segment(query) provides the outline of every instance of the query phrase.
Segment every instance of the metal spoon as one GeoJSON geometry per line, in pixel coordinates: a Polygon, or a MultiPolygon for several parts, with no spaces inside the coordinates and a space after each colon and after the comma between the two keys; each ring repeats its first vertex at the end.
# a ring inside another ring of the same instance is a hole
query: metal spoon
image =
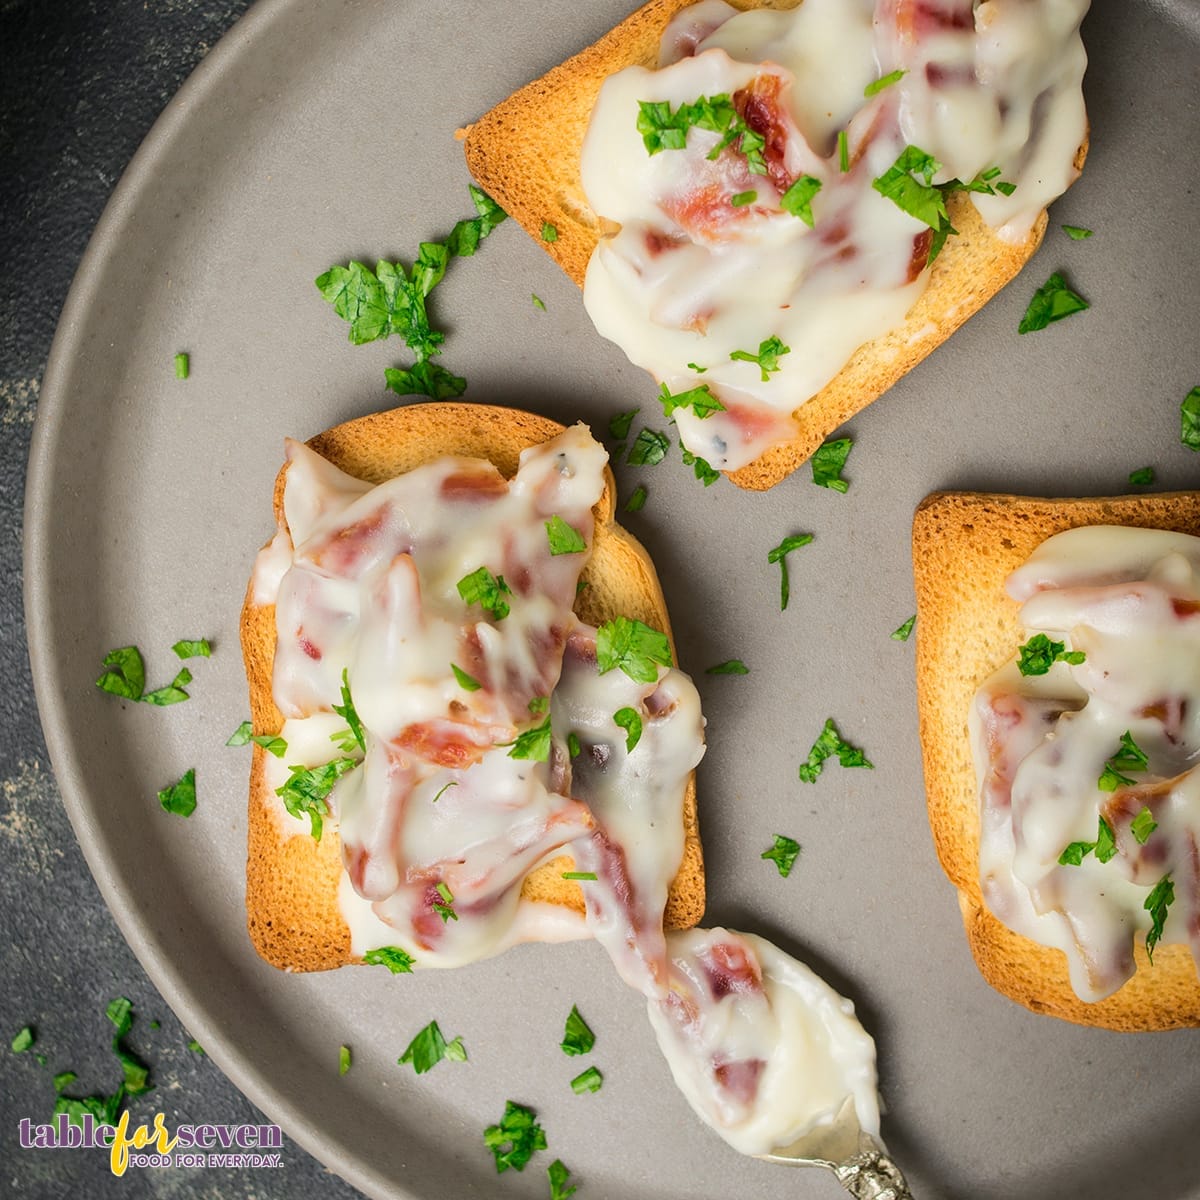
{"type": "Polygon", "coordinates": [[[809,1132],[790,1145],[760,1156],[765,1161],[794,1166],[820,1166],[831,1171],[845,1190],[857,1200],[913,1200],[912,1193],[901,1171],[876,1141],[860,1128],[852,1098],[848,1097],[832,1124],[809,1132]]]}

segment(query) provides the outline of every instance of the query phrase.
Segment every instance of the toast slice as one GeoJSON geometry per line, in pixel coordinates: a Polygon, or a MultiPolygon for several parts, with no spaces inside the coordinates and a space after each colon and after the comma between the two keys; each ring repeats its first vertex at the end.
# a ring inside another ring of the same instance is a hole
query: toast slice
{"type": "MultiPolygon", "coordinates": [[[[265,750],[254,744],[250,781],[247,876],[248,929],[257,950],[269,963],[288,970],[307,971],[330,969],[353,961],[349,932],[338,906],[337,892],[342,869],[340,839],[332,822],[318,842],[285,826],[279,819],[279,804],[264,780],[265,750]]],[[[369,415],[343,424],[311,438],[307,445],[343,471],[375,484],[449,454],[490,460],[507,478],[515,474],[521,450],[556,437],[564,427],[546,418],[510,409],[465,403],[425,403],[369,415]]],[[[579,593],[575,608],[582,621],[596,625],[622,614],[670,634],[668,613],[653,565],[642,545],[614,521],[615,485],[606,468],[606,488],[594,509],[595,525],[592,553],[581,577],[589,585],[579,593]]],[[[274,606],[256,603],[253,581],[247,591],[241,618],[241,637],[255,734],[276,733],[284,722],[271,693],[276,624],[274,606]]],[[[697,923],[705,908],[705,882],[693,775],[684,796],[684,857],[669,892],[665,915],[666,929],[686,929],[697,923]]],[[[522,898],[559,905],[583,915],[585,902],[579,884],[560,877],[574,866],[568,854],[538,868],[525,881],[522,898]]],[[[285,467],[277,475],[274,492],[275,517],[282,529],[285,467]]]]}
{"type": "Polygon", "coordinates": [[[1200,1025],[1200,980],[1187,945],[1160,945],[1150,966],[1140,939],[1134,947],[1138,971],[1116,994],[1093,1004],[1079,999],[1070,986],[1065,955],[1013,933],[989,912],[982,901],[978,864],[980,821],[976,774],[967,732],[967,713],[976,690],[998,667],[1013,659],[1023,638],[1018,605],[1004,591],[1005,579],[1049,536],[1079,526],[1104,524],[1163,529],[1200,536],[1200,492],[1098,498],[1049,500],[1016,496],[945,492],[928,496],[916,511],[913,528],[913,553],[917,603],[917,690],[929,819],[941,864],[956,889],[969,943],[980,972],[994,988],[1032,1010],[1082,1024],[1126,1031],[1164,1029],[1200,1025]]]}
{"type": "MultiPolygon", "coordinates": [[[[628,66],[656,66],[660,36],[672,17],[694,0],[651,0],[591,46],[513,94],[461,132],[469,172],[581,288],[590,257],[604,231],[602,221],[589,206],[581,184],[579,164],[584,137],[601,85],[609,76],[628,66]],[[557,239],[548,243],[541,236],[545,222],[557,229],[557,239]]],[[[951,194],[946,207],[958,235],[950,238],[932,266],[928,287],[902,324],[884,336],[861,345],[835,378],[792,414],[799,423],[798,436],[774,446],[742,468],[726,474],[736,485],[748,490],[768,490],[802,465],[830,434],[883,393],[934,350],[1018,273],[1039,246],[1048,223],[1044,210],[1024,240],[1014,243],[1001,239],[985,224],[965,192],[951,194]]],[[[729,0],[735,9],[791,9],[801,0],[729,0]]],[[[1087,139],[1076,154],[1075,167],[1081,170],[1087,151],[1087,139]]]]}

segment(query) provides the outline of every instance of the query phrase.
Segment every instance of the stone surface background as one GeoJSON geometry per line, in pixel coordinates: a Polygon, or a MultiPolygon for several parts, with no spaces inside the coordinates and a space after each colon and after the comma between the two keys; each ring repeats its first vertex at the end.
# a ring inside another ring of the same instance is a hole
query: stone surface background
{"type": "Polygon", "coordinates": [[[18,1147],[19,1120],[48,1121],[54,1101],[52,1074],[70,1069],[79,1075],[71,1093],[113,1092],[121,1078],[104,1009],[118,994],[131,998],[137,1015],[129,1044],[153,1069],[154,1091],[130,1103],[134,1126],[162,1111],[169,1128],[182,1121],[259,1124],[266,1120],[206,1058],[188,1049],[189,1034],[175,1019],[122,939],[93,882],[59,799],[43,742],[29,673],[22,605],[21,532],[26,463],[40,387],[58,316],[90,234],[127,163],[163,108],[194,67],[251,2],[244,0],[0,0],[0,257],[7,279],[0,297],[0,896],[5,928],[0,947],[0,1189],[4,1195],[247,1200],[269,1197],[350,1197],[358,1194],[287,1139],[279,1170],[205,1169],[133,1170],[118,1180],[101,1151],[27,1151],[18,1147]],[[9,1041],[27,1023],[38,1033],[33,1053],[12,1054],[9,1041]]]}

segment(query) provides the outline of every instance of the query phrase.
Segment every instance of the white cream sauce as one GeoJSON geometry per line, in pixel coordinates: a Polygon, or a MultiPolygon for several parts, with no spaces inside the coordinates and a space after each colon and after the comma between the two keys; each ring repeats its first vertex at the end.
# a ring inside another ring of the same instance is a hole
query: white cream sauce
{"type": "Polygon", "coordinates": [[[664,32],[659,71],[630,67],[604,82],[584,143],[580,174],[592,209],[621,229],[600,241],[588,267],[584,302],[598,330],[675,394],[706,383],[727,409],[702,419],[689,408],[674,413],[684,446],[717,468],[735,470],[795,432],[791,413],[833,379],[858,347],[900,325],[926,286],[929,228],[871,187],[912,144],[943,164],[934,181],[967,180],[995,167],[1014,194],[971,196],[986,221],[1008,239],[1024,238],[1037,216],[1076,176],[1073,160],[1087,130],[1080,83],[1087,60],[1077,31],[1089,0],[807,0],[795,10],[738,12],[716,0],[681,11],[664,32]],[[732,146],[707,160],[720,135],[693,127],[685,149],[648,154],[637,129],[638,101],[682,104],[726,94],[753,128],[768,135],[768,175],[750,174],[745,156],[732,146]],[[803,174],[820,181],[811,227],[779,206],[782,193],[803,174]],[[772,336],[790,348],[765,381],[756,363],[730,360],[733,351],[754,352],[772,336]],[[863,89],[896,69],[906,72],[898,82],[867,99],[863,89]],[[840,170],[838,131],[846,131],[850,170],[840,170]]]}
{"type": "Polygon", "coordinates": [[[1169,876],[1175,891],[1160,941],[1190,945],[1200,971],[1200,539],[1164,531],[1088,526],[1057,535],[1045,542],[1007,582],[1029,636],[1040,632],[1087,657],[1078,665],[1056,662],[1045,676],[1022,676],[1011,662],[983,684],[972,705],[969,724],[981,795],[980,871],[984,900],[999,919],[1021,934],[1066,953],[1073,988],[1082,999],[1095,1002],[1117,990],[1134,972],[1133,944],[1152,924],[1144,903],[1156,884],[1169,876]],[[1121,768],[1131,782],[1106,792],[1097,786],[1107,762],[1119,753],[1125,732],[1148,757],[1147,769],[1121,768]],[[1061,865],[1058,858],[1071,842],[1096,842],[1101,816],[1115,833],[1117,853],[1106,863],[1090,853],[1079,866],[1061,865]],[[1145,808],[1157,826],[1141,844],[1130,826],[1145,808]]]}
{"type": "MultiPolygon", "coordinates": [[[[358,764],[339,779],[329,798],[329,825],[339,828],[344,867],[338,898],[355,953],[398,945],[422,968],[465,965],[527,939],[554,941],[589,935],[602,942],[623,980],[646,996],[668,1061],[697,1112],[739,1150],[759,1154],[834,1116],[851,1094],[865,1129],[877,1133],[873,1043],[853,1018],[853,1009],[799,964],[759,939],[719,931],[663,936],[663,911],[684,852],[683,797],[704,749],[699,694],[685,673],[661,666],[649,683],[597,666],[596,633],[570,611],[587,553],[551,555],[544,522],[558,514],[592,543],[591,509],[601,495],[606,454],[581,425],[523,454],[516,478],[506,483],[490,464],[447,458],[371,489],[291,442],[283,507],[295,546],[281,572],[282,531],[261,556],[253,592],[276,603],[277,646],[273,687],[288,751],[265,760],[268,787],[281,788],[294,767],[316,766],[348,754],[358,764]],[[563,853],[596,879],[582,881],[587,922],[556,906],[521,899],[521,887],[534,868],[563,853]],[[511,585],[503,618],[463,601],[456,582],[482,565],[511,585]],[[340,747],[343,670],[365,732],[365,751],[340,747]],[[546,762],[511,758],[508,743],[548,719],[551,733],[546,762]],[[614,716],[626,707],[638,714],[642,731],[632,750],[614,716]],[[481,684],[466,691],[453,673],[452,662],[481,684]]],[[[289,815],[279,803],[281,827],[307,837],[309,821],[289,815]]]]}

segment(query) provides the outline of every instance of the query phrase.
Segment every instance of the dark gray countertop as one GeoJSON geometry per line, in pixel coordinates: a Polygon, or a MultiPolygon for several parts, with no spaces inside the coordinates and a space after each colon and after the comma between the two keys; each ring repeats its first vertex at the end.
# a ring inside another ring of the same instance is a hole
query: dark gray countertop
{"type": "Polygon", "coordinates": [[[151,1065],[155,1090],[130,1104],[134,1126],[162,1112],[169,1129],[182,1120],[230,1124],[266,1121],[209,1060],[188,1049],[189,1036],[167,1007],[120,935],[93,881],[68,822],[47,759],[29,674],[22,606],[21,532],[26,464],[40,386],[59,313],[91,232],[126,165],[163,107],[199,61],[246,8],[250,0],[4,0],[0,5],[0,177],[3,181],[0,253],[9,280],[0,298],[0,801],[0,897],[7,930],[0,957],[0,1193],[36,1196],[345,1197],[357,1194],[286,1138],[280,1168],[131,1170],[123,1179],[112,1176],[104,1152],[21,1150],[17,1134],[21,1118],[48,1121],[54,1101],[52,1074],[70,1069],[79,1075],[73,1093],[111,1092],[121,1079],[104,1007],[118,994],[131,998],[137,1015],[129,1045],[151,1065]],[[7,1045],[25,1024],[37,1030],[34,1051],[13,1055],[7,1045]]]}

